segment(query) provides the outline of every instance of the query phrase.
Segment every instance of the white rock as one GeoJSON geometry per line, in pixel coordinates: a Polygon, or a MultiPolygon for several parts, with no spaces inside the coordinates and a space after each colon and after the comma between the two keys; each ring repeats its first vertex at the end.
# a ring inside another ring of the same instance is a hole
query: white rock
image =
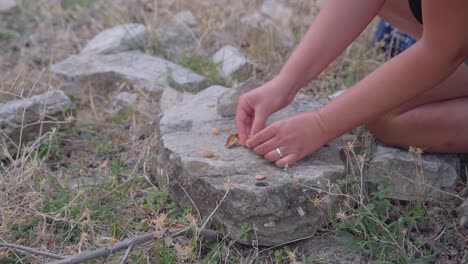
{"type": "Polygon", "coordinates": [[[153,96],[160,96],[165,87],[173,87],[195,93],[209,86],[210,82],[208,79],[186,68],[161,58],[152,56],[136,51],[131,51],[112,54],[88,56],[72,56],[59,63],[52,65],[51,72],[64,78],[71,83],[78,83],[77,87],[81,87],[83,83],[90,83],[97,87],[111,87],[120,82],[126,82],[143,89],[153,96]]]}
{"type": "Polygon", "coordinates": [[[134,106],[137,102],[138,98],[138,94],[126,92],[121,92],[115,96],[112,103],[115,108],[131,106],[134,106]]]}
{"type": "Polygon", "coordinates": [[[81,52],[81,54],[103,54],[114,53],[129,50],[136,49],[140,47],[144,47],[148,37],[148,31],[145,25],[139,24],[125,24],[123,25],[118,25],[114,27],[107,29],[96,36],[91,40],[88,43],[81,52]]]}
{"type": "Polygon", "coordinates": [[[16,0],[0,0],[0,13],[6,13],[10,12],[15,8],[17,7],[17,3],[16,0]]]}
{"type": "Polygon", "coordinates": [[[212,60],[218,67],[218,71],[221,77],[230,77],[237,72],[243,68],[248,66],[248,61],[246,57],[242,54],[238,48],[229,45],[225,45],[212,56],[212,60]]]}

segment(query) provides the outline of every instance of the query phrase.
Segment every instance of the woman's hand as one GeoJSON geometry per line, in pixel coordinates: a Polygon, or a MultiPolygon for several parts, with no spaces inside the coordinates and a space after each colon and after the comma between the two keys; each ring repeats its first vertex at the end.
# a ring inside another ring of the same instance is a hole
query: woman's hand
{"type": "Polygon", "coordinates": [[[301,113],[274,123],[261,131],[245,142],[256,154],[264,156],[268,161],[275,161],[278,167],[284,167],[292,164],[318,149],[332,139],[326,132],[320,117],[318,111],[301,113]],[[279,152],[275,149],[279,148],[279,152]]]}
{"type": "Polygon", "coordinates": [[[238,100],[238,104],[236,114],[236,124],[240,142],[243,146],[247,139],[264,129],[266,121],[271,114],[285,107],[293,100],[295,93],[289,88],[287,83],[278,78],[275,78],[269,82],[247,93],[240,96],[238,100]]]}

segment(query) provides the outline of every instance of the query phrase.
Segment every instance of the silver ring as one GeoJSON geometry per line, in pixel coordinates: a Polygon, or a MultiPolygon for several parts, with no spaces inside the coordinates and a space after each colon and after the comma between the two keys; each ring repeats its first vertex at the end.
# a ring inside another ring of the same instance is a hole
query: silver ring
{"type": "Polygon", "coordinates": [[[278,154],[282,159],[284,156],[280,149],[278,148],[275,149],[278,154]]]}

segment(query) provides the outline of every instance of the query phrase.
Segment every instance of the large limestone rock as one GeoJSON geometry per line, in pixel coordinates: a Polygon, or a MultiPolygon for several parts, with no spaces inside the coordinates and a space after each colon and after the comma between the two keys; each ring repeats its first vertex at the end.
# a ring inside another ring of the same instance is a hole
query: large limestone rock
{"type": "Polygon", "coordinates": [[[17,7],[17,3],[16,0],[0,0],[0,13],[8,13],[15,9],[17,7]]]}
{"type": "Polygon", "coordinates": [[[158,28],[155,32],[156,39],[159,45],[158,46],[172,61],[179,62],[185,57],[193,55],[197,48],[197,44],[201,36],[200,29],[196,20],[190,11],[184,11],[177,14],[166,24],[158,28]]]}
{"type": "Polygon", "coordinates": [[[52,73],[63,77],[68,81],[76,84],[75,86],[83,85],[83,83],[90,83],[97,87],[114,87],[117,83],[126,82],[143,89],[151,95],[156,96],[160,96],[165,87],[171,87],[184,90],[195,93],[209,86],[210,81],[205,77],[198,74],[186,68],[161,58],[152,56],[136,51],[124,52],[104,55],[100,54],[91,56],[78,56],[74,55],[59,63],[52,65],[51,69],[52,73]]]}
{"type": "MultiPolygon", "coordinates": [[[[230,89],[219,86],[213,86],[166,111],[159,120],[160,147],[158,151],[160,170],[156,176],[160,184],[166,183],[172,191],[172,198],[183,207],[195,207],[205,219],[219,206],[212,219],[216,223],[222,224],[231,238],[238,239],[243,225],[250,228],[247,241],[240,241],[249,245],[252,240],[257,240],[259,245],[274,245],[313,234],[321,226],[326,222],[326,218],[336,212],[337,196],[327,195],[326,191],[337,192],[335,181],[344,175],[345,168],[340,158],[340,144],[334,142],[306,158],[285,171],[242,147],[226,148],[225,143],[229,134],[235,131],[235,117],[224,117],[219,115],[214,105],[220,96],[230,89]],[[215,155],[210,158],[203,158],[202,151],[211,150],[215,155]],[[227,191],[228,178],[234,184],[222,202],[222,198],[227,191]],[[221,128],[221,134],[215,135],[209,132],[214,127],[221,128]],[[261,181],[255,180],[255,174],[263,174],[267,178],[261,181]],[[297,183],[295,178],[316,188],[309,188],[297,183]],[[319,204],[311,202],[316,197],[319,204]]],[[[318,103],[306,97],[298,97],[290,106],[272,116],[269,122],[303,111],[319,107],[318,103]]]]}
{"type": "Polygon", "coordinates": [[[45,132],[51,127],[56,125],[53,120],[62,121],[66,118],[64,114],[66,110],[74,109],[74,105],[66,95],[62,92],[57,90],[53,90],[46,93],[28,98],[18,100],[14,100],[0,106],[0,136],[1,142],[11,143],[9,139],[11,139],[16,145],[21,135],[23,142],[35,137],[39,136],[39,130],[45,132]],[[43,121],[41,125],[41,116],[44,117],[43,121]]]}
{"type": "Polygon", "coordinates": [[[212,60],[217,66],[219,75],[225,78],[231,77],[235,74],[241,72],[247,75],[249,69],[252,64],[247,58],[239,49],[235,47],[230,45],[226,45],[220,49],[212,56],[212,60]]]}
{"type": "Polygon", "coordinates": [[[104,54],[113,53],[135,49],[144,47],[148,37],[148,30],[145,25],[139,24],[125,24],[123,25],[118,25],[116,26],[101,32],[91,40],[88,43],[81,52],[82,56],[84,54],[90,55],[91,54],[104,54]]]}
{"type": "Polygon", "coordinates": [[[387,197],[404,200],[416,200],[420,199],[431,200],[449,199],[453,197],[453,193],[459,174],[459,158],[454,154],[422,154],[421,159],[416,155],[407,151],[386,146],[381,144],[377,144],[373,153],[373,158],[369,166],[369,170],[366,180],[372,184],[382,184],[385,177],[388,177],[389,185],[386,193],[387,197]]]}

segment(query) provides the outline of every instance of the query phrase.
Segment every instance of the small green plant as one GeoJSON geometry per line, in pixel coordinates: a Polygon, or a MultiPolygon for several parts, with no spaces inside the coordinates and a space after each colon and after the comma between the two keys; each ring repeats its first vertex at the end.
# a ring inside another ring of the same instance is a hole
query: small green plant
{"type": "Polygon", "coordinates": [[[251,229],[248,224],[242,224],[240,228],[240,238],[245,241],[249,240],[248,239],[249,233],[251,229]]]}
{"type": "Polygon", "coordinates": [[[227,80],[223,79],[218,73],[217,65],[208,58],[198,55],[194,55],[196,56],[187,57],[182,60],[181,65],[190,69],[199,74],[207,77],[217,84],[226,86],[230,86],[227,80]]]}

